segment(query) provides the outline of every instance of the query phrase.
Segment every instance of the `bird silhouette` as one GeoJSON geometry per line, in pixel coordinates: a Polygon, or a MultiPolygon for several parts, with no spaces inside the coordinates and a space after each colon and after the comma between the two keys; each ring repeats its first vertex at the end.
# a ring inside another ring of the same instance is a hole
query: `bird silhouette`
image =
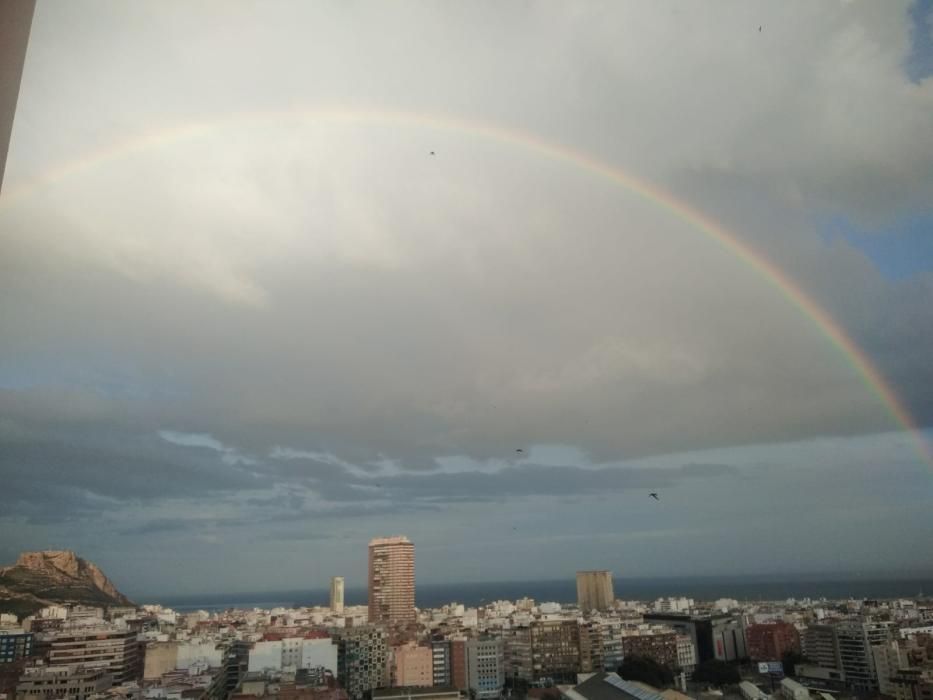
{"type": "Polygon", "coordinates": [[[648,495],[656,500],[660,501],[658,494],[654,492],[653,492],[648,495]]]}
{"type": "Polygon", "coordinates": [[[759,32],[763,31],[762,30],[762,26],[760,24],[759,28],[759,32]]]}
{"type": "Polygon", "coordinates": [[[433,151],[430,151],[430,154],[431,156],[435,156],[436,155],[435,151],[431,150],[433,151]]]}

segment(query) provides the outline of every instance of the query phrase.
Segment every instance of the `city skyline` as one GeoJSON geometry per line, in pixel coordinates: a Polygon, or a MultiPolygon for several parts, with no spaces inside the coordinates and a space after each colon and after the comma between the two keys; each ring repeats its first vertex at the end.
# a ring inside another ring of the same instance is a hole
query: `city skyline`
{"type": "Polygon", "coordinates": [[[554,579],[595,567],[644,576],[931,570],[933,456],[933,237],[933,43],[924,2],[718,3],[700,9],[676,3],[350,6],[340,2],[236,5],[217,32],[216,14],[207,8],[107,1],[36,4],[0,201],[0,561],[12,562],[20,550],[72,549],[98,562],[128,591],[267,590],[270,579],[322,590],[336,571],[352,584],[367,577],[360,552],[375,532],[404,532],[419,545],[419,582],[554,579]]]}

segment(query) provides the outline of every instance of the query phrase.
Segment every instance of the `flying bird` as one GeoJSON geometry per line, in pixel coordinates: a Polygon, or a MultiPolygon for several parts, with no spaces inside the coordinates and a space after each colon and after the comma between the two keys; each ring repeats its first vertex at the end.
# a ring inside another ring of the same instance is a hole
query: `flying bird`
{"type": "Polygon", "coordinates": [[[658,494],[654,492],[653,492],[649,494],[650,496],[651,497],[658,501],[660,500],[658,494]]]}
{"type": "Polygon", "coordinates": [[[431,150],[433,151],[430,151],[430,154],[431,156],[435,156],[436,155],[435,151],[431,150]]]}
{"type": "Polygon", "coordinates": [[[763,31],[762,30],[762,26],[760,24],[759,28],[759,32],[763,31]]]}
{"type": "Polygon", "coordinates": [[[519,448],[515,450],[517,451],[515,452],[519,453],[523,453],[524,451],[523,449],[519,448]]]}

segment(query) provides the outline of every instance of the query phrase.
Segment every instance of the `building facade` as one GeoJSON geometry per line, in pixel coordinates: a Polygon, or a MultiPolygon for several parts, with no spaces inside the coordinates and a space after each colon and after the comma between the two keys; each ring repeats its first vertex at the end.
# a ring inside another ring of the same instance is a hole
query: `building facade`
{"type": "Polygon", "coordinates": [[[807,626],[802,639],[802,652],[811,662],[822,668],[840,670],[840,664],[837,652],[835,626],[826,624],[815,624],[807,626]]]}
{"type": "Polygon", "coordinates": [[[46,657],[50,666],[77,665],[92,665],[104,668],[111,676],[115,685],[140,680],[143,672],[143,651],[134,632],[106,627],[89,627],[42,634],[36,641],[36,651],[46,657]]]}
{"type": "Polygon", "coordinates": [[[415,621],[415,609],[414,546],[406,536],[373,539],[369,545],[369,622],[375,624],[390,624],[415,621]]]}
{"type": "Polygon", "coordinates": [[[800,641],[800,636],[795,626],[786,622],[777,622],[751,625],[746,628],[746,634],[749,657],[755,661],[779,661],[787,652],[799,652],[801,648],[800,641]]]}
{"type": "Polygon", "coordinates": [[[451,683],[453,687],[459,690],[467,690],[469,686],[467,667],[467,648],[465,639],[450,639],[451,679],[451,683]]]}
{"type": "Polygon", "coordinates": [[[432,655],[432,685],[440,687],[448,686],[452,685],[451,653],[450,642],[447,640],[434,640],[431,645],[432,655]]]}
{"type": "Polygon", "coordinates": [[[878,679],[872,651],[872,645],[883,645],[889,638],[887,627],[877,624],[851,621],[838,624],[835,628],[839,662],[839,667],[845,675],[847,685],[857,692],[873,692],[878,690],[878,679]]]}
{"type": "Polygon", "coordinates": [[[367,692],[387,685],[387,665],[388,651],[385,631],[377,627],[369,626],[342,628],[333,628],[332,633],[338,644],[338,681],[352,700],[359,700],[367,692]]]}
{"type": "Polygon", "coordinates": [[[732,615],[695,615],[680,613],[660,613],[656,612],[643,615],[645,622],[661,624],[670,627],[680,634],[689,636],[696,649],[698,663],[714,659],[725,661],[734,661],[747,658],[748,654],[744,625],[739,617],[732,615]]]}
{"type": "Polygon", "coordinates": [[[594,610],[603,611],[610,609],[615,601],[613,586],[612,572],[604,570],[596,570],[592,571],[577,571],[576,578],[578,607],[584,612],[589,612],[594,610]]]}
{"type": "Polygon", "coordinates": [[[433,673],[433,652],[431,647],[420,646],[413,642],[408,643],[393,648],[392,669],[392,685],[403,687],[430,687],[434,686],[433,673]]]}
{"type": "Polygon", "coordinates": [[[69,664],[53,666],[41,666],[26,668],[16,688],[16,700],[49,700],[61,698],[68,698],[72,700],[84,700],[91,696],[109,690],[113,684],[113,677],[102,667],[86,667],[80,664],[69,664]]]}
{"type": "Polygon", "coordinates": [[[678,660],[677,649],[677,633],[672,631],[663,633],[628,635],[622,637],[623,656],[637,656],[649,658],[672,669],[676,669],[678,660]]]}
{"type": "Polygon", "coordinates": [[[534,671],[532,661],[532,638],[530,626],[518,626],[503,631],[504,653],[506,677],[513,680],[519,680],[530,682],[534,680],[534,671]]]}
{"type": "Polygon", "coordinates": [[[532,675],[534,680],[549,679],[555,682],[574,682],[580,667],[580,629],[576,620],[561,620],[557,621],[535,621],[530,625],[531,635],[532,675]]]}
{"type": "Polygon", "coordinates": [[[489,700],[500,697],[504,686],[505,674],[503,643],[501,638],[487,637],[469,639],[466,644],[467,656],[468,687],[478,700],[489,700]]]}
{"type": "Polygon", "coordinates": [[[31,656],[33,652],[33,635],[21,629],[0,629],[0,664],[5,663],[11,663],[27,657],[31,656]]]}

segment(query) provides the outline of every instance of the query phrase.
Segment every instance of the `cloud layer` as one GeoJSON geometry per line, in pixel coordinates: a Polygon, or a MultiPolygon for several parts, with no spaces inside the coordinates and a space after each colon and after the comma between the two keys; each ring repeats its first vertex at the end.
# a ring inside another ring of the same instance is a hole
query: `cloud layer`
{"type": "MultiPolygon", "coordinates": [[[[140,537],[172,547],[233,547],[231,538],[257,537],[274,557],[290,541],[352,569],[343,548],[384,530],[417,532],[426,519],[440,522],[450,545],[473,546],[465,524],[481,518],[510,533],[514,514],[544,507],[562,515],[535,525],[535,537],[570,538],[607,531],[604,500],[664,489],[712,500],[683,499],[669,528],[626,521],[628,536],[651,530],[688,568],[697,563],[681,545],[700,531],[742,550],[752,545],[728,528],[727,506],[762,489],[811,489],[842,473],[833,443],[878,447],[878,473],[916,474],[920,462],[888,410],[817,326],[751,267],[663,207],[539,149],[450,123],[488,123],[568,147],[655,184],[714,218],[826,309],[866,352],[921,426],[933,424],[933,262],[894,280],[843,235],[848,226],[881,237],[905,220],[933,222],[933,83],[915,61],[918,13],[902,3],[726,3],[702,10],[677,3],[564,3],[374,6],[278,4],[274,9],[246,2],[227,8],[220,27],[214,7],[42,5],[37,11],[0,210],[0,446],[5,552],[52,543],[101,549],[135,559],[136,568],[176,560],[154,548],[149,565],[130,546],[140,537]],[[781,444],[807,446],[756,478],[781,444]]],[[[844,500],[879,493],[867,466],[857,495],[830,487],[823,508],[799,516],[859,566],[876,556],[854,549],[855,536],[836,530],[844,500]]],[[[864,512],[878,512],[879,541],[920,518],[868,499],[864,512]]],[[[782,547],[789,567],[799,570],[820,559],[797,542],[782,547]]],[[[502,554],[489,578],[517,577],[524,564],[502,554]]],[[[756,523],[781,521],[780,507],[761,502],[756,523]]],[[[649,574],[674,560],[644,551],[649,574]]],[[[189,571],[186,586],[211,579],[189,571]]]]}

